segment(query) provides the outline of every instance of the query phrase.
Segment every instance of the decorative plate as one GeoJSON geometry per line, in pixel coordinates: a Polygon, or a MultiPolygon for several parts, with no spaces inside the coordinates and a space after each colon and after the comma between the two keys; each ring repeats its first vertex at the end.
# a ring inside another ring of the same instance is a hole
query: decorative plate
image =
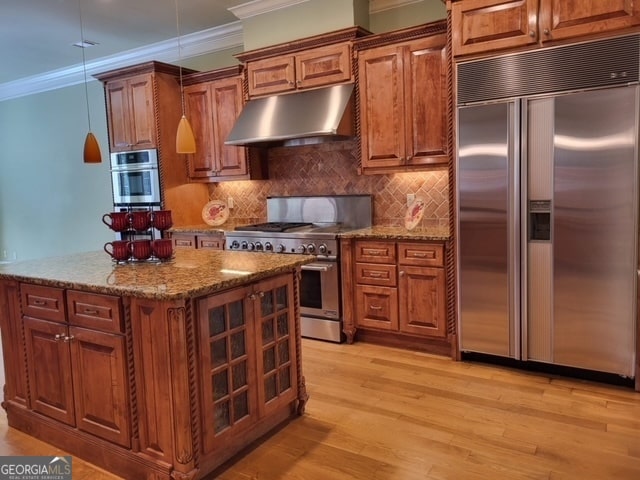
{"type": "Polygon", "coordinates": [[[207,225],[214,226],[222,225],[228,218],[229,214],[229,210],[225,202],[218,200],[210,200],[203,208],[202,213],[202,217],[204,221],[207,225]]]}
{"type": "Polygon", "coordinates": [[[425,201],[420,198],[415,198],[413,202],[408,206],[405,216],[405,227],[408,231],[414,229],[421,220],[423,216],[425,208],[425,201]]]}

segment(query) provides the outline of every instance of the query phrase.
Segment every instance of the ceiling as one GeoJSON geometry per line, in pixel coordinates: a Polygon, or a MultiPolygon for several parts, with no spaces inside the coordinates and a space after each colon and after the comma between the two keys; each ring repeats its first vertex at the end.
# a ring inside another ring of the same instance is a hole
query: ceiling
{"type": "MultiPolygon", "coordinates": [[[[82,50],[72,44],[81,40],[80,15],[85,39],[99,44],[84,50],[87,65],[96,60],[172,39],[177,42],[176,0],[1,0],[0,5],[0,63],[3,67],[0,71],[0,85],[58,70],[74,66],[82,66],[82,50]]],[[[225,25],[239,24],[239,19],[227,9],[248,3],[248,0],[177,0],[181,36],[225,25]]]]}

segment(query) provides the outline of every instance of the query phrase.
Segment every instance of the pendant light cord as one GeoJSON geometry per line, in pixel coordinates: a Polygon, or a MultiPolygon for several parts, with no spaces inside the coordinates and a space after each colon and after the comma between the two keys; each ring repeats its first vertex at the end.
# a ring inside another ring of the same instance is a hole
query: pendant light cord
{"type": "Polygon", "coordinates": [[[86,71],[85,48],[84,44],[85,42],[82,15],[81,0],[78,0],[78,5],[80,25],[82,58],[83,68],[85,94],[86,106],[89,131],[91,132],[91,125],[88,96],[87,77],[86,71]]]}
{"type": "Polygon", "coordinates": [[[180,30],[179,19],[178,0],[175,0],[176,20],[177,41],[178,45],[178,61],[181,98],[182,116],[185,116],[185,105],[183,88],[182,67],[181,53],[180,30]]]}

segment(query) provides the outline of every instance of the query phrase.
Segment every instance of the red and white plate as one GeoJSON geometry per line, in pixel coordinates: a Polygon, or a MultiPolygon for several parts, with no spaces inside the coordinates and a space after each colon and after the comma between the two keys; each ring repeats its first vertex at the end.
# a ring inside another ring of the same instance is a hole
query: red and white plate
{"type": "Polygon", "coordinates": [[[226,222],[229,216],[229,209],[225,202],[218,200],[211,200],[203,207],[202,214],[203,219],[206,224],[212,226],[216,226],[221,225],[226,222]]]}
{"type": "Polygon", "coordinates": [[[405,216],[405,227],[407,230],[411,230],[415,228],[422,219],[426,205],[425,201],[420,198],[415,198],[413,202],[408,206],[405,216]]]}

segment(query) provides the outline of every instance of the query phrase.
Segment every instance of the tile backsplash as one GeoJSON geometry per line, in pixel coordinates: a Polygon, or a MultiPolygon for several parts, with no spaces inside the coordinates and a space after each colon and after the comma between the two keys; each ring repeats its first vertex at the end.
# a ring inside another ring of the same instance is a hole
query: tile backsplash
{"type": "Polygon", "coordinates": [[[233,198],[234,206],[230,213],[230,220],[249,223],[266,220],[266,197],[271,196],[373,194],[374,225],[403,226],[407,204],[407,194],[412,194],[425,200],[427,206],[420,226],[429,227],[448,227],[448,173],[446,167],[426,172],[416,172],[382,175],[357,175],[357,150],[355,140],[308,146],[273,148],[269,150],[269,180],[261,180],[224,182],[209,185],[210,198],[227,201],[229,197],[233,198]]]}

